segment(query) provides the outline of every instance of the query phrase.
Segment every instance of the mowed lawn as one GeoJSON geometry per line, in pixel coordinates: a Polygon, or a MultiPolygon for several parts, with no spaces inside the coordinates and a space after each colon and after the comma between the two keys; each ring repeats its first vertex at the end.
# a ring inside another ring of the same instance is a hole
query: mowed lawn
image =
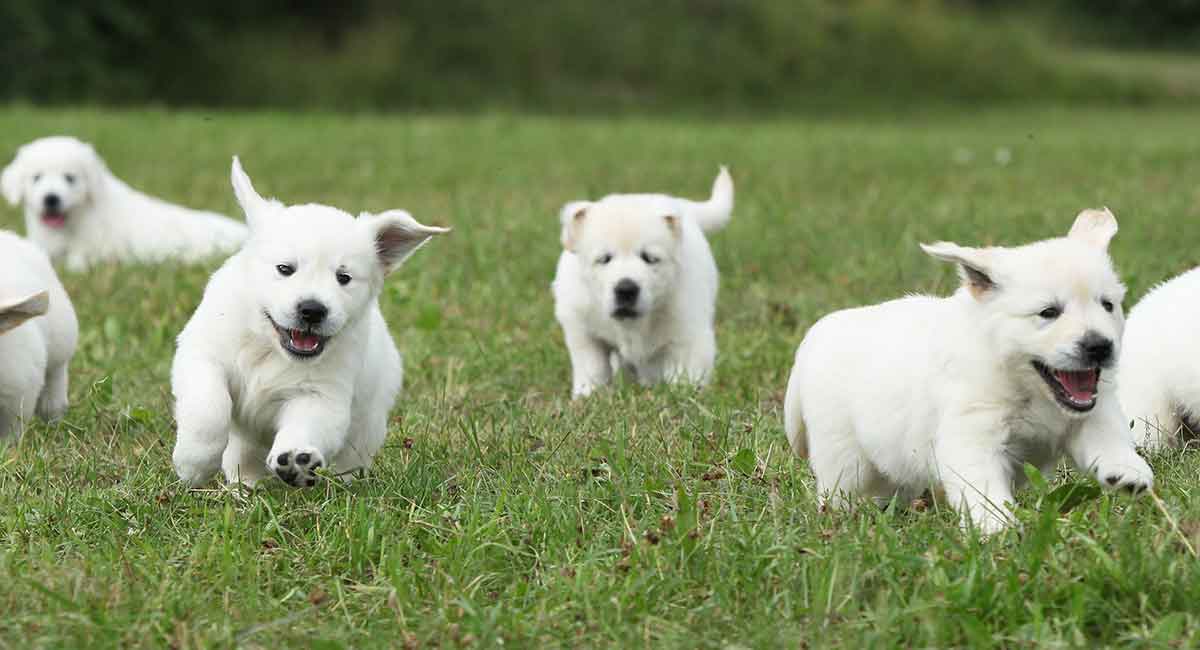
{"type": "MultiPolygon", "coordinates": [[[[62,276],[81,319],[81,343],[72,368],[71,408],[63,424],[34,424],[19,444],[0,453],[0,647],[447,647],[467,646],[886,647],[1079,645],[1195,646],[1200,615],[1200,456],[1182,451],[1152,457],[1160,502],[1053,490],[1089,481],[1066,470],[1021,493],[1020,527],[982,542],[962,532],[945,506],[821,514],[807,466],[789,455],[779,412],[792,355],[807,326],[826,312],[919,291],[947,293],[957,286],[953,270],[923,255],[917,242],[945,239],[974,244],[1018,243],[1063,234],[1080,208],[1109,205],[1121,223],[1112,252],[1130,288],[1126,310],[1153,284],[1200,263],[1200,135],[1194,113],[1029,109],[947,113],[902,119],[703,120],[319,115],[141,111],[53,111],[0,109],[0,148],[6,164],[18,145],[39,136],[65,132],[93,142],[116,174],[136,187],[177,202],[237,214],[228,181],[230,157],[237,152],[261,192],[291,203],[321,201],[352,211],[406,208],[424,223],[452,225],[455,231],[420,250],[388,283],[381,304],[405,358],[406,384],[371,477],[299,491],[270,480],[250,494],[211,485],[188,492],[177,483],[169,460],[175,438],[168,377],[174,343],[214,267],[113,267],[62,276]],[[738,201],[730,227],[709,237],[721,271],[716,378],[706,390],[621,384],[576,404],[569,400],[569,365],[548,286],[559,251],[558,207],[569,200],[619,191],[654,191],[704,197],[720,162],[731,165],[738,201]]],[[[20,229],[18,210],[4,207],[0,225],[20,229]]]]}

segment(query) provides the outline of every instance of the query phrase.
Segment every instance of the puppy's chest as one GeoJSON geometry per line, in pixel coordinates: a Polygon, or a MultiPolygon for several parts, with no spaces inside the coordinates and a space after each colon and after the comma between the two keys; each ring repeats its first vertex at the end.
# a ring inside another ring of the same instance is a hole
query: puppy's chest
{"type": "Polygon", "coordinates": [[[1047,468],[1053,466],[1064,453],[1067,431],[1062,424],[1049,425],[1031,413],[1015,413],[1004,421],[1005,431],[1004,451],[1012,464],[1015,476],[1024,476],[1023,465],[1027,463],[1039,468],[1047,468]]]}
{"type": "Polygon", "coordinates": [[[278,359],[273,352],[262,353],[243,353],[238,359],[237,368],[230,385],[234,419],[242,431],[268,440],[273,437],[277,429],[280,412],[289,401],[297,397],[318,392],[328,392],[328,388],[314,378],[313,373],[304,367],[278,359]]]}

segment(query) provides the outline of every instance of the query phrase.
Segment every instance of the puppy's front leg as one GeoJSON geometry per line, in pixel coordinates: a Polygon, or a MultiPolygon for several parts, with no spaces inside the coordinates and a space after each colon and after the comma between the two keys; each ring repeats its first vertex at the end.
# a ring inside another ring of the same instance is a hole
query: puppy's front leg
{"type": "Polygon", "coordinates": [[[672,346],[665,364],[664,374],[667,381],[674,383],[688,383],[702,387],[707,384],[711,376],[716,354],[715,336],[710,329],[705,331],[688,333],[686,342],[672,346]]]}
{"type": "Polygon", "coordinates": [[[1081,471],[1092,475],[1105,489],[1122,489],[1137,494],[1153,487],[1153,472],[1147,463],[1137,454],[1132,435],[1126,428],[1127,424],[1114,395],[1104,395],[1096,411],[1083,423],[1079,430],[1068,443],[1068,451],[1075,466],[1081,471]]]}
{"type": "Polygon", "coordinates": [[[292,399],[281,409],[278,420],[278,431],[266,461],[269,469],[284,482],[295,487],[307,487],[315,485],[317,481],[316,469],[327,466],[327,460],[335,457],[344,447],[350,422],[349,399],[339,400],[319,395],[310,394],[292,399]]]}
{"type": "Polygon", "coordinates": [[[608,346],[581,329],[564,327],[564,334],[572,366],[573,376],[573,390],[572,397],[576,399],[588,396],[596,389],[611,382],[612,370],[609,357],[610,353],[608,346]]]}
{"type": "Polygon", "coordinates": [[[204,358],[177,356],[172,369],[172,387],[175,399],[175,415],[177,423],[177,438],[173,454],[173,464],[180,479],[189,486],[201,484],[219,469],[223,452],[228,443],[231,417],[232,401],[222,368],[204,358]]]}
{"type": "Polygon", "coordinates": [[[998,435],[1002,422],[988,415],[950,418],[939,427],[935,444],[935,459],[937,472],[948,501],[985,536],[1002,530],[1010,523],[1006,504],[1013,502],[1012,479],[998,435]]]}

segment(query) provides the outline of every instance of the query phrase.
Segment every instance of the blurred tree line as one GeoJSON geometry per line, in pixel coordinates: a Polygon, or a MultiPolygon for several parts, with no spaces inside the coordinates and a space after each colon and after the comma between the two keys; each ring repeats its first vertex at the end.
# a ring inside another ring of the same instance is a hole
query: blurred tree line
{"type": "Polygon", "coordinates": [[[1104,39],[1134,45],[1193,45],[1200,28],[1200,0],[875,0],[407,0],[243,0],[239,2],[175,3],[149,0],[0,0],[0,99],[56,103],[77,102],[352,108],[467,108],[491,105],[576,110],[661,106],[748,107],[834,103],[861,96],[886,97],[897,103],[932,96],[953,100],[987,100],[1044,95],[1070,97],[1138,95],[1148,91],[1138,87],[1117,87],[1043,57],[1035,36],[1011,22],[989,26],[989,15],[1001,10],[1053,10],[1104,39]]]}

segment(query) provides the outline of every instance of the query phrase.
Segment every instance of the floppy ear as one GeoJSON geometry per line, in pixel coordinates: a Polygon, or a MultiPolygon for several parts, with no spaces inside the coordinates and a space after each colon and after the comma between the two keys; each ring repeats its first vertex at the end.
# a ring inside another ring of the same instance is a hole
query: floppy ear
{"type": "Polygon", "coordinates": [[[283,206],[278,201],[265,199],[258,194],[254,188],[249,177],[242,168],[239,158],[235,155],[232,163],[231,180],[237,200],[244,212],[247,224],[252,231],[260,224],[268,212],[283,206]]]}
{"type": "Polygon", "coordinates": [[[23,187],[25,183],[25,175],[21,161],[21,152],[19,149],[16,156],[0,175],[0,191],[11,206],[16,206],[22,201],[23,187]]]}
{"type": "Polygon", "coordinates": [[[963,283],[978,300],[998,289],[990,268],[991,256],[986,250],[959,246],[949,242],[938,242],[933,244],[921,244],[922,249],[928,254],[937,259],[954,263],[958,265],[963,283]]]}
{"type": "Polygon", "coordinates": [[[0,304],[0,334],[15,328],[31,318],[46,314],[50,305],[47,291],[43,291],[10,303],[0,304]]]}
{"type": "Polygon", "coordinates": [[[677,239],[681,234],[681,230],[679,221],[679,217],[673,214],[666,214],[663,218],[668,228],[677,239]]]}
{"type": "Polygon", "coordinates": [[[364,220],[374,241],[377,257],[386,274],[395,270],[401,263],[434,235],[450,232],[450,228],[433,227],[420,224],[408,212],[401,210],[392,210],[376,215],[366,213],[360,214],[360,219],[364,220]]]}
{"type": "Polygon", "coordinates": [[[564,205],[560,212],[560,220],[562,227],[561,242],[565,250],[575,253],[575,247],[578,242],[578,232],[587,216],[587,211],[593,204],[588,201],[573,201],[564,205]]]}
{"type": "Polygon", "coordinates": [[[1106,251],[1111,240],[1118,230],[1118,225],[1115,217],[1107,207],[1100,209],[1086,209],[1078,214],[1067,236],[1071,239],[1075,239],[1106,251]]]}
{"type": "Polygon", "coordinates": [[[108,170],[103,160],[90,144],[81,142],[82,152],[82,172],[85,178],[86,188],[89,197],[94,199],[103,192],[106,186],[105,180],[108,175],[108,170]]]}

